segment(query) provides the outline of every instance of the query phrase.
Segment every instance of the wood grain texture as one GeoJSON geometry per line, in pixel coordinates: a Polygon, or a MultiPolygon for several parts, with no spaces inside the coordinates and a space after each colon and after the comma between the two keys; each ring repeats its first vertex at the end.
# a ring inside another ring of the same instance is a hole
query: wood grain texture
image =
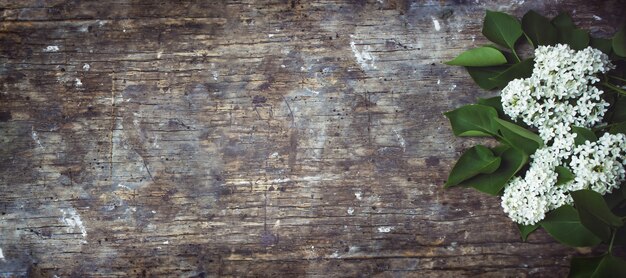
{"type": "Polygon", "coordinates": [[[528,243],[521,243],[515,227],[500,210],[499,200],[468,189],[442,190],[448,172],[462,151],[478,140],[454,138],[442,113],[495,92],[485,92],[473,84],[462,68],[442,65],[463,50],[488,42],[479,34],[485,9],[506,11],[520,16],[531,8],[553,17],[559,10],[572,12],[577,23],[597,35],[611,35],[624,13],[624,1],[296,1],[1,1],[0,9],[0,276],[46,277],[169,277],[258,276],[356,277],[565,276],[573,250],[555,243],[542,231],[531,236],[528,243]]]}

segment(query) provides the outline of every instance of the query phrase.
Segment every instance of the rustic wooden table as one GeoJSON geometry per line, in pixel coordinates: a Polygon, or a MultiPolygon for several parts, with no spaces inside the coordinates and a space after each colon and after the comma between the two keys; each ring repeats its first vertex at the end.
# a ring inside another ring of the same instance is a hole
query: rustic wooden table
{"type": "Polygon", "coordinates": [[[479,31],[486,8],[521,15],[531,8],[552,17],[560,10],[571,12],[577,23],[598,35],[611,35],[624,13],[624,1],[330,1],[23,1],[1,0],[0,17],[0,276],[62,277],[173,276],[304,276],[319,277],[358,276],[429,277],[452,276],[565,276],[573,250],[555,243],[543,231],[531,236],[528,243],[521,243],[514,225],[500,210],[499,200],[468,189],[442,190],[448,172],[460,153],[477,141],[454,138],[443,112],[496,92],[485,92],[473,84],[463,69],[441,64],[464,50],[487,42],[479,31]]]}

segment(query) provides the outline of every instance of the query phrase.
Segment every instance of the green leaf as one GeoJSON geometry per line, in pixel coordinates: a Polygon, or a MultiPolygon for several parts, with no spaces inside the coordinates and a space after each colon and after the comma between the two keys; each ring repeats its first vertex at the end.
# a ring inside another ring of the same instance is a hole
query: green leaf
{"type": "Polygon", "coordinates": [[[558,175],[556,184],[554,185],[561,185],[566,183],[574,179],[574,175],[571,171],[571,170],[565,167],[561,166],[555,166],[555,171],[558,175]]]}
{"type": "Polygon", "coordinates": [[[575,143],[576,146],[584,144],[587,141],[594,142],[598,140],[597,136],[594,133],[594,132],[586,128],[574,126],[572,126],[572,132],[576,134],[575,143]]]}
{"type": "Polygon", "coordinates": [[[527,225],[517,224],[522,240],[522,241],[526,241],[529,234],[530,234],[536,230],[539,226],[539,224],[531,225],[527,225]]]}
{"type": "Polygon", "coordinates": [[[534,46],[543,45],[553,45],[557,43],[558,37],[557,29],[552,25],[548,19],[544,17],[532,10],[530,10],[523,16],[522,21],[522,27],[525,34],[531,39],[534,46]]]}
{"type": "Polygon", "coordinates": [[[616,230],[616,234],[614,244],[619,245],[626,245],[626,226],[622,226],[616,230]]]}
{"type": "Polygon", "coordinates": [[[614,190],[610,193],[604,195],[603,197],[608,207],[613,211],[614,208],[618,205],[625,200],[623,193],[623,191],[620,187],[620,189],[616,189],[614,190]]]}
{"type": "Polygon", "coordinates": [[[536,134],[515,124],[498,118],[494,118],[498,131],[498,134],[502,136],[500,138],[512,147],[517,148],[523,151],[526,155],[530,155],[534,153],[536,149],[542,146],[543,142],[541,138],[536,134]]]}
{"type": "Polygon", "coordinates": [[[519,150],[514,148],[508,148],[502,152],[500,166],[496,171],[490,174],[481,174],[462,182],[460,185],[470,186],[482,192],[493,195],[498,195],[505,185],[528,161],[528,156],[519,150]]]}
{"type": "Polygon", "coordinates": [[[507,63],[505,56],[497,49],[490,47],[481,47],[477,48],[471,49],[462,53],[454,59],[445,63],[449,65],[464,66],[480,67],[501,65],[507,63]]]}
{"type": "Polygon", "coordinates": [[[624,96],[618,98],[616,102],[612,106],[614,110],[613,114],[611,118],[611,123],[625,122],[626,120],[626,97],[622,97],[624,96]]]}
{"type": "Polygon", "coordinates": [[[491,150],[486,147],[478,145],[467,150],[459,159],[453,168],[449,175],[448,180],[444,187],[448,187],[456,185],[463,181],[479,174],[488,174],[497,170],[500,164],[501,158],[494,156],[491,150]]]}
{"type": "Polygon", "coordinates": [[[626,277],[626,261],[623,260],[617,257],[613,256],[609,253],[609,254],[605,255],[599,263],[597,267],[593,273],[591,277],[596,278],[601,278],[612,277],[621,278],[626,277]]]}
{"type": "Polygon", "coordinates": [[[562,29],[560,30],[567,29],[575,29],[576,27],[573,22],[572,18],[566,13],[561,13],[554,18],[553,18],[551,22],[557,29],[562,29]]]}
{"type": "Polygon", "coordinates": [[[581,190],[570,192],[580,216],[581,222],[585,227],[602,239],[608,242],[611,236],[611,227],[619,227],[623,224],[621,219],[613,214],[600,194],[594,191],[585,189],[586,190],[581,190]]]}
{"type": "Polygon", "coordinates": [[[589,46],[590,39],[587,31],[580,29],[566,29],[564,30],[559,30],[559,42],[569,45],[571,49],[577,50],[581,50],[589,46]]]}
{"type": "Polygon", "coordinates": [[[585,31],[581,29],[576,28],[570,16],[564,13],[561,13],[556,17],[552,20],[552,24],[557,28],[558,32],[558,42],[561,43],[568,44],[572,49],[577,50],[581,50],[587,47],[590,41],[589,34],[585,31]]]}
{"type": "Polygon", "coordinates": [[[487,11],[484,19],[482,33],[491,41],[502,46],[508,47],[509,49],[513,50],[516,42],[522,34],[522,30],[521,25],[518,20],[514,17],[505,13],[492,11],[487,11]]]}
{"type": "Polygon", "coordinates": [[[594,48],[598,49],[607,55],[611,53],[612,45],[612,41],[608,39],[599,38],[595,38],[591,37],[590,40],[590,45],[594,48]]]}
{"type": "Polygon", "coordinates": [[[497,111],[493,108],[488,106],[471,104],[473,105],[466,105],[454,110],[444,113],[444,114],[450,121],[453,132],[456,136],[492,136],[496,134],[494,127],[493,129],[492,119],[497,117],[497,111]]]}
{"type": "Polygon", "coordinates": [[[621,133],[626,134],[626,122],[620,122],[622,123],[617,123],[610,128],[608,132],[612,134],[614,134],[621,133]]]}
{"type": "Polygon", "coordinates": [[[556,240],[566,245],[574,247],[591,246],[595,246],[602,241],[597,237],[582,224],[576,210],[571,205],[564,205],[547,214],[545,218],[539,224],[556,240]]]}
{"type": "Polygon", "coordinates": [[[592,257],[588,258],[574,257],[571,259],[570,266],[570,271],[568,277],[573,278],[587,278],[592,276],[595,271],[602,260],[603,256],[598,257],[592,257]]]}
{"type": "MultiPolygon", "coordinates": [[[[500,156],[501,157],[504,152],[511,148],[511,147],[505,144],[501,144],[491,149],[496,156],[500,156]]],[[[626,192],[625,193],[626,195],[626,192]]]]}
{"type": "Polygon", "coordinates": [[[597,278],[614,277],[619,278],[626,277],[626,261],[614,256],[609,253],[603,256],[584,258],[575,257],[571,260],[569,277],[579,278],[588,277],[597,278]]]}
{"type": "Polygon", "coordinates": [[[614,36],[612,39],[612,46],[614,51],[617,55],[622,57],[626,57],[626,26],[623,26],[614,36]]]}
{"type": "Polygon", "coordinates": [[[503,88],[507,84],[500,82],[491,80],[491,78],[497,76],[508,68],[505,66],[495,66],[491,67],[465,67],[472,78],[482,89],[489,90],[499,87],[503,88]]]}
{"type": "Polygon", "coordinates": [[[515,79],[522,78],[527,78],[531,76],[533,71],[534,63],[534,59],[531,58],[515,64],[511,66],[507,69],[496,76],[489,79],[498,82],[498,84],[507,84],[511,81],[515,79]]]}
{"type": "Polygon", "coordinates": [[[477,103],[478,104],[487,106],[492,107],[497,111],[499,117],[503,117],[507,115],[504,113],[500,95],[495,97],[485,98],[478,98],[477,103]]]}

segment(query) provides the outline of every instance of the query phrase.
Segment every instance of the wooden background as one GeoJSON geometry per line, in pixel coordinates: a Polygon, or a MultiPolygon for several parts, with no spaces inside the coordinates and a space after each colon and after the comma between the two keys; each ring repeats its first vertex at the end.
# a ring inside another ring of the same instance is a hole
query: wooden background
{"type": "Polygon", "coordinates": [[[252,1],[26,1],[0,0],[0,276],[63,277],[171,276],[194,277],[219,276],[395,277],[488,276],[565,276],[568,271],[569,258],[578,251],[556,244],[543,231],[531,236],[528,243],[521,243],[515,225],[502,213],[498,199],[467,189],[442,190],[448,172],[462,151],[478,141],[454,138],[442,113],[481,97],[498,93],[480,90],[462,69],[441,64],[465,49],[487,43],[479,31],[486,8],[521,15],[531,8],[553,17],[560,10],[571,12],[576,22],[596,35],[610,36],[624,15],[624,1],[389,1],[252,1]]]}

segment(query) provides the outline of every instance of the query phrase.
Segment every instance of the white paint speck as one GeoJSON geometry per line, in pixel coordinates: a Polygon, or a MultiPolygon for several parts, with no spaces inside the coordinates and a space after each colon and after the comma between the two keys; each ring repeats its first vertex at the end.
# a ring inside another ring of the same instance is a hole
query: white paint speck
{"type": "Polygon", "coordinates": [[[603,18],[599,16],[595,15],[593,15],[593,19],[597,21],[601,21],[603,18]]]}
{"type": "Polygon", "coordinates": [[[285,68],[287,67],[283,64],[281,64],[280,66],[281,68],[285,68]]]}
{"type": "Polygon", "coordinates": [[[307,87],[306,89],[305,87],[306,91],[307,91],[314,94],[315,95],[319,95],[320,92],[318,91],[313,90],[307,87]]]}
{"type": "Polygon", "coordinates": [[[375,69],[377,68],[374,63],[374,58],[370,53],[370,46],[368,45],[363,46],[361,50],[359,50],[354,41],[351,41],[350,44],[351,49],[355,57],[357,62],[361,67],[364,70],[371,69],[375,69]]]}
{"type": "Polygon", "coordinates": [[[347,209],[347,213],[350,215],[353,215],[354,211],[355,211],[354,208],[350,207],[347,209]]]}
{"type": "Polygon", "coordinates": [[[75,78],[75,83],[76,87],[79,87],[83,85],[82,81],[78,78],[75,78]]]}
{"type": "Polygon", "coordinates": [[[3,252],[1,248],[0,249],[0,261],[1,261],[5,262],[6,260],[3,254],[3,252]]]}
{"type": "Polygon", "coordinates": [[[38,146],[38,147],[43,148],[43,146],[38,136],[38,134],[34,129],[33,127],[31,134],[31,139],[32,137],[33,141],[35,141],[38,146]]]}
{"type": "Polygon", "coordinates": [[[450,91],[456,90],[454,89],[458,86],[456,84],[452,84],[450,87],[450,91]]]}
{"type": "Polygon", "coordinates": [[[356,198],[358,199],[356,200],[362,200],[362,192],[358,191],[360,192],[356,192],[354,193],[356,198]]]}
{"type": "Polygon", "coordinates": [[[472,35],[471,38],[472,42],[475,42],[476,36],[477,35],[472,35]]]}
{"type": "Polygon", "coordinates": [[[154,214],[156,214],[156,211],[152,210],[151,212],[154,214]]]}
{"type": "MultiPolygon", "coordinates": [[[[87,238],[87,234],[85,226],[84,226],[79,214],[78,213],[74,208],[70,207],[71,208],[64,209],[60,209],[60,210],[63,214],[61,221],[67,226],[65,230],[69,233],[72,232],[77,229],[81,232],[83,238],[87,238]]],[[[84,240],[80,242],[82,242],[87,243],[84,240]]]]}
{"type": "Polygon", "coordinates": [[[280,227],[280,220],[276,220],[275,224],[274,225],[275,230],[276,229],[280,227]]]}
{"type": "Polygon", "coordinates": [[[133,124],[135,127],[139,127],[140,121],[139,123],[139,118],[141,118],[141,114],[139,113],[133,112],[133,124]]]}
{"type": "Polygon", "coordinates": [[[160,59],[163,53],[163,51],[158,51],[157,54],[157,59],[160,59]]]}
{"type": "Polygon", "coordinates": [[[168,245],[170,242],[169,241],[165,241],[162,243],[168,245]]]}
{"type": "Polygon", "coordinates": [[[274,34],[268,34],[269,39],[270,38],[274,37],[274,34]]]}
{"type": "Polygon", "coordinates": [[[431,17],[434,27],[436,31],[440,31],[441,29],[440,23],[439,22],[436,18],[432,17],[431,17]]]}
{"type": "Polygon", "coordinates": [[[340,256],[338,251],[334,251],[333,254],[330,255],[330,258],[340,258],[340,256]]]}
{"type": "Polygon", "coordinates": [[[437,85],[438,85],[442,82],[441,81],[439,78],[437,81],[437,85]]]}
{"type": "Polygon", "coordinates": [[[121,188],[132,191],[133,190],[129,187],[123,184],[118,184],[118,187],[121,188]]]}
{"type": "Polygon", "coordinates": [[[268,157],[273,158],[277,158],[279,156],[278,152],[275,152],[273,153],[268,157]]]}
{"type": "Polygon", "coordinates": [[[406,142],[402,135],[401,135],[397,129],[393,129],[394,132],[398,141],[399,141],[400,146],[402,147],[403,151],[406,151],[406,142]]]}
{"type": "Polygon", "coordinates": [[[86,63],[85,63],[82,68],[83,68],[84,71],[89,71],[90,69],[90,65],[86,63]]]}
{"type": "Polygon", "coordinates": [[[153,148],[160,149],[160,145],[158,143],[159,135],[155,135],[153,142],[153,148]]]}
{"type": "Polygon", "coordinates": [[[377,229],[379,233],[387,233],[391,232],[394,228],[395,227],[384,226],[382,227],[378,227],[378,229],[377,229]]]}
{"type": "Polygon", "coordinates": [[[50,45],[43,49],[44,52],[56,52],[60,50],[59,46],[54,45],[50,45]]]}

